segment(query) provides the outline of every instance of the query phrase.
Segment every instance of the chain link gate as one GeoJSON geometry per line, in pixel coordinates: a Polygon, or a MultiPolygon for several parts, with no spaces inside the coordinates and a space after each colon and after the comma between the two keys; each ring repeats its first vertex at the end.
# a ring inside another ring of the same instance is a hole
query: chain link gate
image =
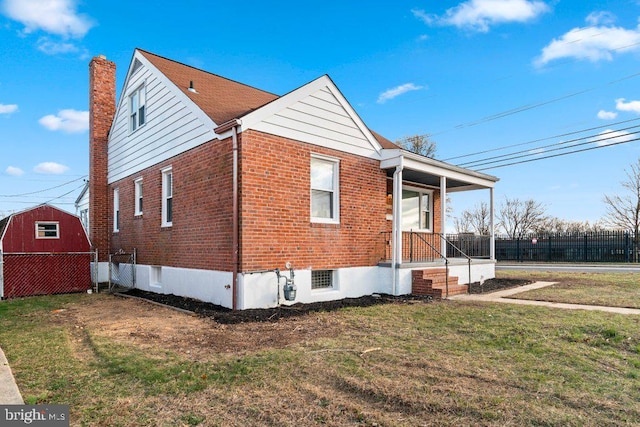
{"type": "Polygon", "coordinates": [[[135,273],[136,269],[136,251],[134,247],[133,252],[129,253],[122,251],[109,255],[109,287],[108,291],[111,293],[115,292],[124,291],[135,288],[136,281],[136,277],[135,273]]]}

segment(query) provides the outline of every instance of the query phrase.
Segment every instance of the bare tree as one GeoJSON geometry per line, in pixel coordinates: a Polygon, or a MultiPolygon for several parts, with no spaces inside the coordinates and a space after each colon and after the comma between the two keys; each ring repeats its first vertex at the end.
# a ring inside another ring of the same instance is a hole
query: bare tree
{"type": "Polygon", "coordinates": [[[533,231],[540,234],[549,233],[581,233],[603,231],[606,227],[602,222],[598,221],[592,224],[588,221],[569,221],[554,217],[547,217],[547,218],[535,227],[534,227],[533,231]]]}
{"type": "Polygon", "coordinates": [[[489,235],[491,226],[490,209],[486,202],[481,202],[472,209],[463,211],[459,217],[454,219],[454,224],[457,233],[465,233],[472,232],[479,235],[489,235]]]}
{"type": "Polygon", "coordinates": [[[634,261],[638,261],[638,247],[640,243],[640,158],[636,163],[631,165],[629,169],[625,169],[627,179],[621,182],[622,187],[626,190],[625,194],[619,195],[604,196],[604,200],[607,210],[605,221],[611,227],[623,230],[632,230],[635,249],[634,261]]]}
{"type": "Polygon", "coordinates": [[[510,238],[521,238],[527,233],[532,232],[543,223],[546,219],[545,213],[546,209],[542,203],[530,199],[525,201],[516,198],[512,199],[506,197],[499,210],[497,216],[499,224],[510,238]]]}
{"type": "Polygon", "coordinates": [[[431,158],[435,158],[436,148],[436,144],[433,140],[429,139],[430,135],[426,134],[422,135],[415,135],[402,138],[395,142],[406,150],[431,158]]]}

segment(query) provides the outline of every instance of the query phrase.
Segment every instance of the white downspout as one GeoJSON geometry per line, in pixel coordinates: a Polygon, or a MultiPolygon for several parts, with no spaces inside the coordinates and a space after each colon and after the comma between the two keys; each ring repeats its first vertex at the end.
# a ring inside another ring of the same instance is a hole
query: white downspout
{"type": "Polygon", "coordinates": [[[402,261],[402,237],[401,216],[402,182],[403,158],[399,157],[399,164],[393,174],[393,193],[392,197],[393,201],[392,210],[392,238],[391,242],[392,250],[392,295],[397,295],[399,284],[399,266],[402,261]]]}
{"type": "Polygon", "coordinates": [[[494,188],[490,188],[490,259],[495,262],[495,227],[494,196],[494,188]]]}
{"type": "MultiPolygon", "coordinates": [[[[440,215],[441,217],[441,229],[440,231],[442,235],[445,235],[446,227],[447,201],[447,179],[445,176],[441,176],[440,181],[440,195],[441,201],[440,205],[441,209],[440,215]]],[[[443,237],[440,241],[441,246],[440,251],[443,256],[446,257],[447,251],[447,243],[443,237]]]]}

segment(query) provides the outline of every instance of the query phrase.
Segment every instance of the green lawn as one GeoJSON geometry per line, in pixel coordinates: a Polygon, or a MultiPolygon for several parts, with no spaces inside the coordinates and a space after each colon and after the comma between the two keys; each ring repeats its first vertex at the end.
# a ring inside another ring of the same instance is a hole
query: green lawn
{"type": "MultiPolygon", "coordinates": [[[[103,426],[172,425],[255,426],[357,425],[366,426],[468,425],[595,426],[640,424],[640,317],[598,312],[572,311],[502,304],[445,302],[382,305],[280,320],[292,329],[332,328],[332,334],[308,338],[279,349],[268,347],[253,351],[228,351],[198,361],[160,346],[142,346],[133,341],[116,340],[89,324],[79,327],[61,321],[51,310],[91,303],[92,298],[112,298],[107,296],[74,295],[31,298],[0,302],[0,340],[27,403],[62,403],[71,405],[72,425],[103,426]]],[[[255,325],[256,332],[267,339],[274,329],[272,324],[255,325]]],[[[177,325],[190,316],[167,311],[177,325]]],[[[223,333],[236,334],[241,326],[226,325],[223,333]]]]}
{"type": "Polygon", "coordinates": [[[634,308],[640,308],[640,276],[635,273],[572,273],[548,272],[498,271],[498,277],[509,278],[517,278],[524,277],[537,281],[549,281],[558,283],[551,286],[513,295],[512,298],[566,303],[634,308]]]}

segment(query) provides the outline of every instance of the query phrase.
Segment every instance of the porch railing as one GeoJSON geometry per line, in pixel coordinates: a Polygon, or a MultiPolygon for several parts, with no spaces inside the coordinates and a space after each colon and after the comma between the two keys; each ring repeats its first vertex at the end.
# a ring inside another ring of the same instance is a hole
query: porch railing
{"type": "MultiPolygon", "coordinates": [[[[490,258],[490,237],[458,234],[448,234],[408,231],[402,232],[402,251],[403,257],[402,262],[408,263],[429,262],[434,262],[438,259],[453,258],[490,258]],[[446,242],[446,254],[440,254],[442,241],[446,242]]],[[[392,256],[391,247],[391,232],[383,232],[381,234],[384,241],[385,248],[382,260],[387,261],[391,260],[392,256]]]]}

